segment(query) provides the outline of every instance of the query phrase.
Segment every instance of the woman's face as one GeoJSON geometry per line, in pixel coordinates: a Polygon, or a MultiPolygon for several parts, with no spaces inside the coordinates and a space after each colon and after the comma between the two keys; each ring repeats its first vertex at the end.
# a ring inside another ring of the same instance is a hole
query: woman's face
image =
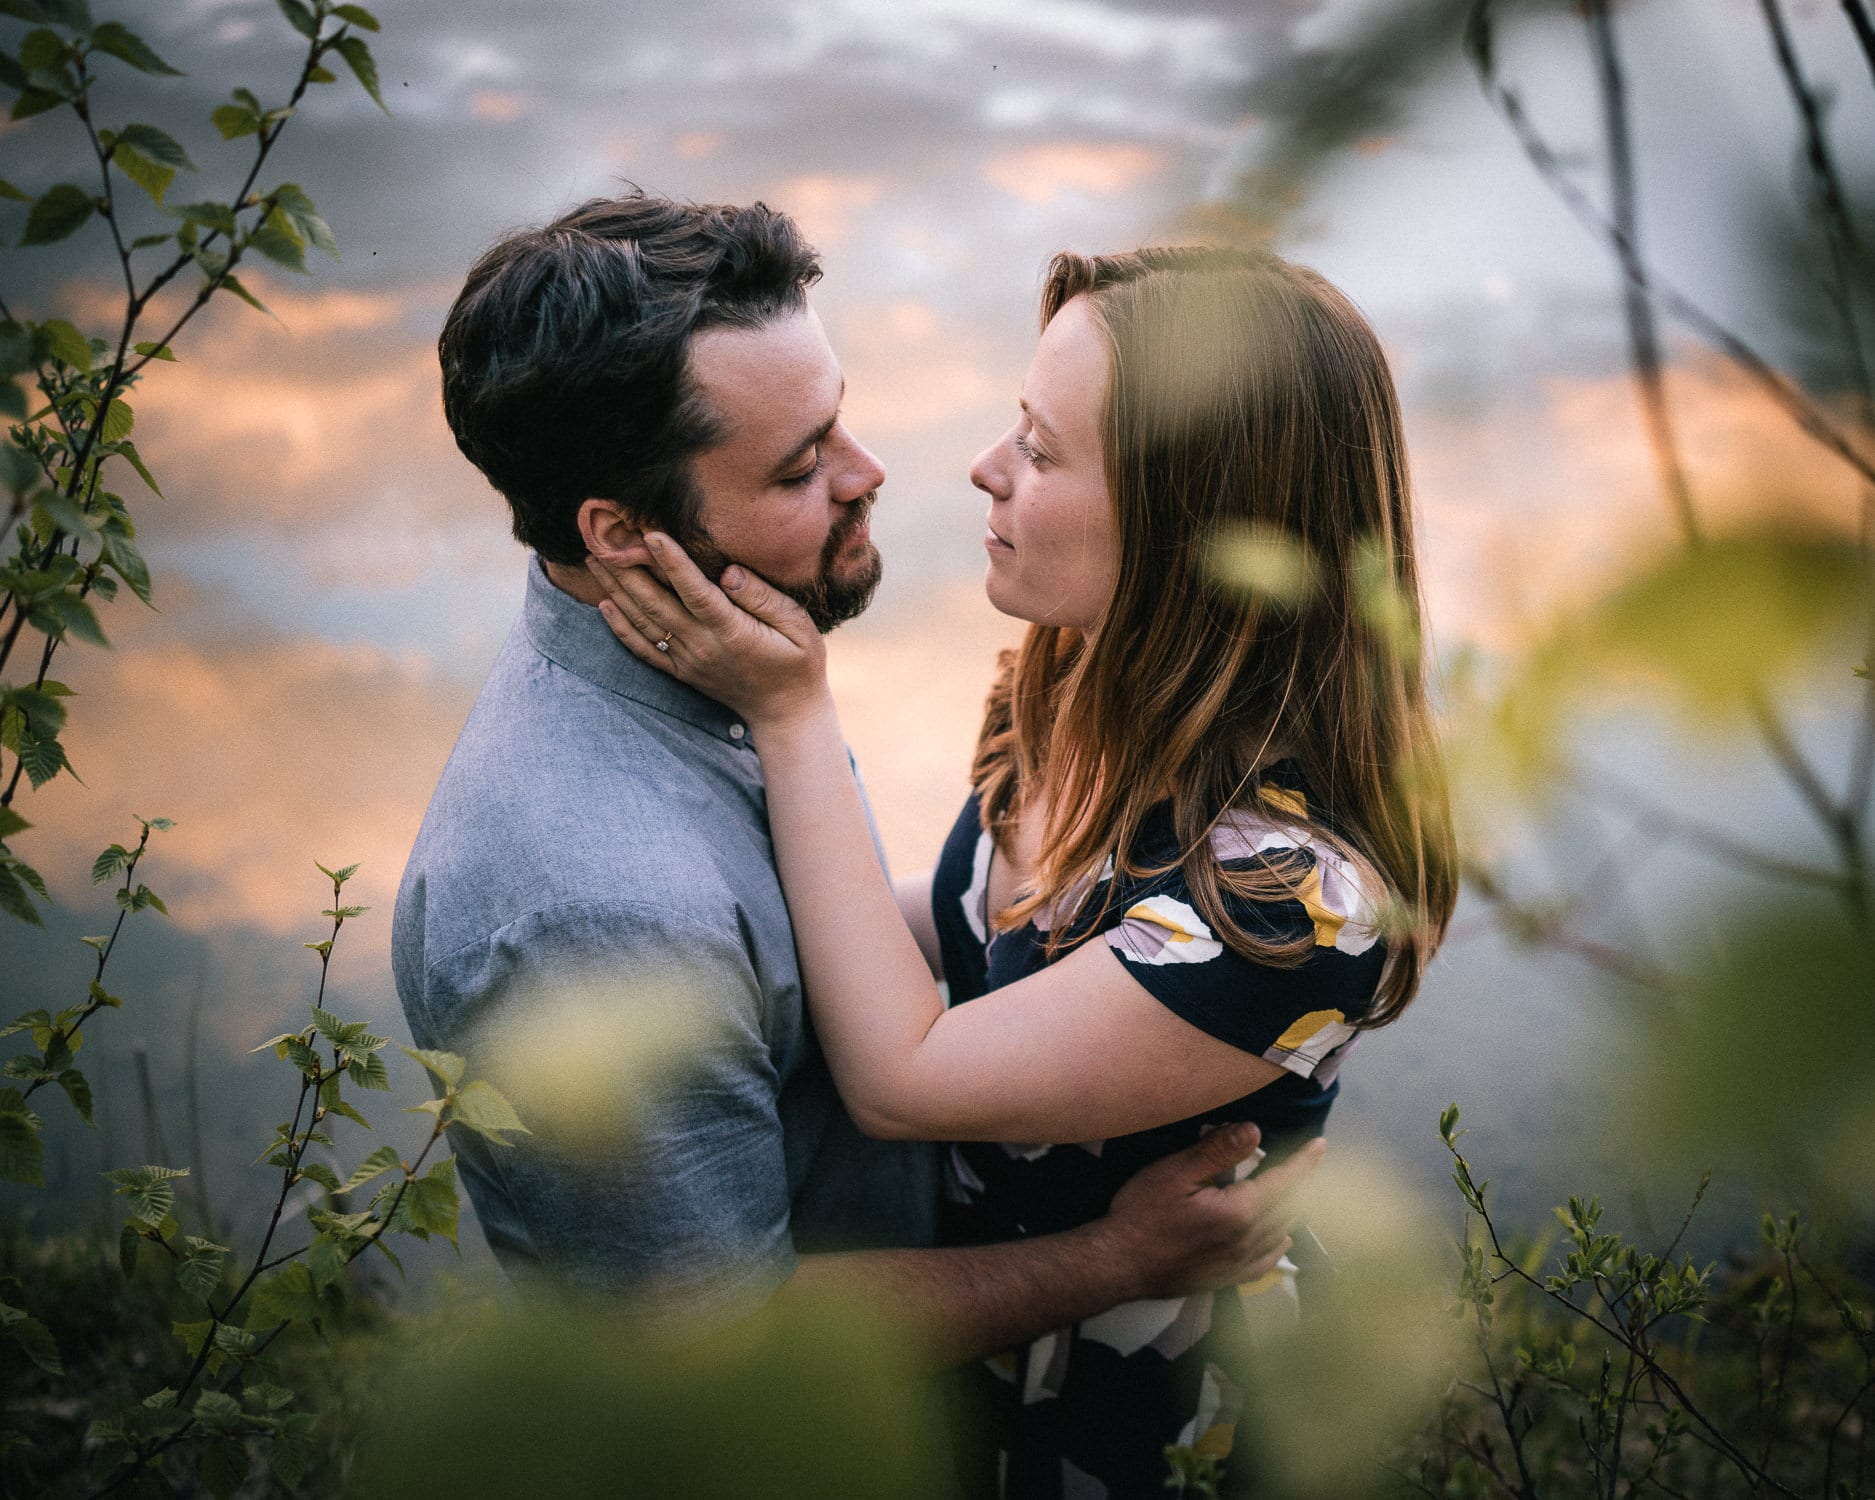
{"type": "Polygon", "coordinates": [[[1066,302],[1044,330],[1022,386],[1019,418],[1013,427],[972,462],[970,480],[991,497],[985,544],[989,557],[985,589],[990,601],[1000,612],[1036,623],[1087,631],[1097,623],[1112,593],[1117,567],[1115,529],[1103,462],[1099,423],[1109,377],[1108,351],[1084,296],[1066,302]]]}

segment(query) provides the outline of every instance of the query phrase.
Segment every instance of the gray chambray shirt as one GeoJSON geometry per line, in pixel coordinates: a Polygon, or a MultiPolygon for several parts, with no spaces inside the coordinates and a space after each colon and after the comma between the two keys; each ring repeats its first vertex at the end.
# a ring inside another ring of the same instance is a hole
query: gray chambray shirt
{"type": "Polygon", "coordinates": [[[598,612],[556,589],[533,558],[523,613],[497,657],[432,797],[398,894],[393,930],[393,972],[416,1044],[467,1054],[471,1075],[505,1079],[557,995],[597,996],[614,1039],[669,1026],[642,996],[672,997],[703,1039],[666,1080],[620,1079],[627,1128],[591,1135],[556,1119],[551,1080],[513,1101],[536,1132],[502,1149],[459,1127],[451,1132],[460,1170],[490,1245],[510,1277],[607,1290],[654,1287],[706,1312],[777,1287],[804,1249],[930,1244],[938,1190],[934,1147],[866,1139],[843,1110],[806,1016],[788,915],[772,858],[761,769],[748,733],[727,708],[635,660],[614,638],[598,612]]]}

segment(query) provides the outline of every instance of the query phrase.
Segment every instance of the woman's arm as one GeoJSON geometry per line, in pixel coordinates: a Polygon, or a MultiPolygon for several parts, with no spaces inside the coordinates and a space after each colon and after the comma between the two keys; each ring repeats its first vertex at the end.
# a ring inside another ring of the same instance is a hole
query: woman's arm
{"type": "Polygon", "coordinates": [[[932,976],[940,981],[944,978],[932,903],[933,870],[925,870],[909,876],[902,875],[893,878],[893,891],[901,916],[923,955],[932,976]]]}
{"type": "Polygon", "coordinates": [[[1181,1119],[1240,1097],[1281,1076],[1280,1068],[1183,1022],[1132,979],[1106,943],[1091,943],[1039,973],[948,1012],[875,854],[824,671],[824,649],[802,611],[762,582],[734,566],[723,575],[734,604],[666,538],[647,538],[671,589],[637,569],[609,582],[608,622],[639,659],[692,683],[745,715],[762,762],[771,832],[815,1025],[848,1111],[868,1133],[905,1138],[1071,1141],[1122,1134],[1181,1119]]]}

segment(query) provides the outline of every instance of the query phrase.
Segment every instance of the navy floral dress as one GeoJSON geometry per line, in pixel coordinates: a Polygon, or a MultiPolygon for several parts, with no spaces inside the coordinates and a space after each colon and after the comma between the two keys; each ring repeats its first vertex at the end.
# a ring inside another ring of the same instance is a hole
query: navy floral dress
{"type": "MultiPolygon", "coordinates": [[[[1372,1002],[1386,958],[1378,927],[1381,888],[1375,875],[1316,840],[1299,776],[1281,763],[1264,772],[1263,812],[1230,812],[1212,832],[1213,847],[1227,870],[1271,864],[1297,879],[1298,899],[1232,903],[1231,914],[1247,931],[1285,940],[1309,932],[1314,946],[1299,968],[1277,969],[1246,960],[1217,939],[1198,913],[1179,872],[1124,883],[1086,932],[1069,934],[1069,945],[1105,940],[1146,990],[1191,1025],[1284,1068],[1280,1081],[1205,1114],[1125,1137],[1072,1143],[958,1143],[949,1148],[945,1235],[949,1243],[987,1243],[1072,1228],[1102,1216],[1116,1192],[1137,1170],[1226,1124],[1252,1119],[1262,1127],[1264,1150],[1281,1157],[1320,1133],[1337,1090],[1336,1075],[1359,1038],[1353,1025],[1372,1002]]],[[[1031,1500],[1091,1500],[1164,1494],[1167,1445],[1185,1446],[1229,1464],[1243,1397],[1242,1352],[1295,1315],[1294,1266],[1287,1260],[1259,1282],[1193,1297],[1128,1303],[964,1370],[960,1469],[969,1494],[1031,1500]]],[[[1041,969],[1049,917],[1001,934],[990,929],[987,888],[994,848],[972,795],[948,837],[933,879],[934,916],[951,1005],[964,1003],[1041,969]]],[[[1137,851],[1148,865],[1172,862],[1178,852],[1168,804],[1162,804],[1142,827],[1137,851]]]]}

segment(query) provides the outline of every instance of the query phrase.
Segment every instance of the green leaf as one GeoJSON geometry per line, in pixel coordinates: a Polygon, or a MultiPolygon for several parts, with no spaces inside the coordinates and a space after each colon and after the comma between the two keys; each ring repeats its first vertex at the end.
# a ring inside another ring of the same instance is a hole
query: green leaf
{"type": "Polygon", "coordinates": [[[466,1060],[459,1055],[448,1052],[400,1047],[405,1054],[418,1062],[445,1088],[453,1088],[459,1083],[466,1068],[466,1060]]]}
{"type": "Polygon", "coordinates": [[[133,347],[138,355],[169,362],[176,362],[176,356],[167,344],[161,344],[151,341],[139,341],[133,347]]]}
{"type": "Polygon", "coordinates": [[[246,1444],[238,1438],[220,1437],[205,1443],[201,1454],[200,1469],[203,1486],[215,1500],[231,1500],[245,1485],[252,1464],[246,1444]]]}
{"type": "Polygon", "coordinates": [[[234,210],[227,204],[206,200],[169,210],[188,224],[196,225],[231,236],[237,231],[234,210]]]}
{"type": "Polygon", "coordinates": [[[21,40],[17,64],[28,72],[56,67],[67,59],[69,44],[54,31],[42,27],[31,32],[21,40]]]}
{"type": "Polygon", "coordinates": [[[17,122],[58,108],[67,102],[69,96],[63,92],[53,92],[37,88],[31,88],[16,100],[10,115],[12,121],[17,122]]]}
{"type": "Polygon", "coordinates": [[[446,1123],[462,1125],[498,1145],[509,1145],[508,1134],[513,1132],[530,1133],[504,1096],[491,1083],[477,1079],[463,1088],[445,1117],[446,1123]]]}
{"type": "Polygon", "coordinates": [[[270,212],[262,223],[248,234],[246,244],[276,263],[297,271],[305,272],[305,242],[286,215],[276,208],[270,212]]]}
{"type": "Polygon", "coordinates": [[[394,1147],[388,1145],[380,1147],[367,1156],[339,1188],[340,1193],[349,1193],[386,1172],[401,1168],[401,1162],[398,1152],[394,1147]]]}
{"type": "Polygon", "coordinates": [[[347,880],[353,876],[360,867],[360,863],[355,863],[336,870],[329,869],[315,861],[315,867],[333,881],[336,886],[342,886],[347,880]]]}
{"type": "Polygon", "coordinates": [[[188,1170],[149,1165],[144,1167],[115,1169],[102,1174],[115,1185],[116,1194],[127,1198],[132,1218],[154,1228],[160,1226],[169,1216],[174,1204],[174,1180],[189,1175],[188,1170]]]}
{"type": "Polygon", "coordinates": [[[225,1433],[235,1430],[243,1418],[238,1402],[225,1392],[207,1391],[198,1397],[194,1409],[195,1418],[200,1425],[210,1432],[225,1433]]]}
{"type": "Polygon", "coordinates": [[[312,11],[302,0],[277,0],[280,10],[294,29],[309,40],[318,37],[319,24],[312,11]]]}
{"type": "Polygon", "coordinates": [[[19,244],[23,247],[58,242],[70,236],[85,224],[97,209],[96,200],[79,188],[69,184],[60,184],[49,190],[34,203],[19,244]]]}
{"type": "Polygon", "coordinates": [[[314,1418],[312,1413],[288,1413],[282,1417],[266,1455],[268,1464],[275,1478],[289,1491],[298,1491],[311,1461],[314,1418]]]}
{"type": "Polygon", "coordinates": [[[88,1081],[83,1074],[74,1068],[67,1068],[57,1075],[57,1082],[87,1126],[95,1127],[93,1112],[93,1095],[88,1081]]]}
{"type": "Polygon", "coordinates": [[[341,1186],[337,1175],[330,1166],[317,1162],[302,1162],[298,1170],[301,1177],[319,1184],[329,1192],[338,1192],[341,1186]]]}
{"type": "Polygon", "coordinates": [[[199,1355],[206,1344],[211,1347],[204,1367],[211,1375],[217,1372],[224,1361],[224,1356],[211,1345],[211,1332],[215,1325],[212,1321],[172,1321],[172,1333],[180,1339],[191,1357],[199,1355]]]}
{"type": "Polygon", "coordinates": [[[51,490],[44,492],[35,499],[33,507],[35,523],[45,527],[45,535],[49,538],[53,531],[62,531],[76,538],[89,538],[95,528],[93,524],[76,502],[60,491],[51,490]]]}
{"type": "Polygon", "coordinates": [[[296,1036],[285,1038],[281,1045],[285,1048],[286,1057],[301,1071],[309,1076],[321,1072],[321,1061],[312,1048],[296,1036]]]}
{"type": "MultiPolygon", "coordinates": [[[[161,497],[162,493],[152,474],[146,466],[134,444],[126,439],[112,445],[112,451],[125,459],[149,488],[161,497]]],[[[159,356],[174,359],[173,355],[159,356]]]]}
{"type": "Polygon", "coordinates": [[[107,528],[102,535],[103,548],[102,558],[146,604],[151,602],[151,581],[147,565],[140,552],[128,538],[107,528]]]}
{"type": "Polygon", "coordinates": [[[370,11],[356,4],[342,4],[334,7],[332,13],[335,17],[347,23],[374,33],[380,31],[380,24],[370,11]]]}
{"type": "Polygon", "coordinates": [[[69,322],[59,319],[50,319],[37,325],[38,332],[52,356],[80,373],[90,372],[92,359],[91,342],[69,322]]]}
{"type": "Polygon", "coordinates": [[[59,618],[64,636],[77,639],[93,645],[107,647],[109,643],[90,605],[73,593],[60,593],[47,602],[59,618]]]}
{"type": "Polygon", "coordinates": [[[128,146],[155,163],[175,169],[192,171],[196,170],[182,145],[161,129],[150,125],[133,123],[116,132],[115,141],[118,148],[128,146]]]}
{"type": "Polygon", "coordinates": [[[255,112],[242,106],[229,104],[217,107],[211,114],[211,121],[225,141],[258,133],[262,127],[260,116],[255,112]]]}
{"type": "Polygon", "coordinates": [[[127,1281],[134,1277],[137,1256],[143,1238],[134,1222],[126,1222],[121,1228],[119,1238],[119,1261],[122,1272],[127,1281]]]}
{"type": "Polygon", "coordinates": [[[314,1287],[322,1291],[342,1276],[349,1261],[350,1253],[346,1243],[322,1231],[313,1241],[307,1254],[307,1263],[314,1287]]]}
{"type": "MultiPolygon", "coordinates": [[[[20,866],[16,860],[0,861],[0,910],[20,921],[36,926],[43,926],[43,920],[33,902],[26,885],[19,877],[20,866]]],[[[19,1180],[7,1177],[4,1167],[0,1167],[0,1180],[19,1180]]]]}
{"type": "Polygon", "coordinates": [[[43,1148],[40,1117],[28,1107],[22,1094],[15,1088],[0,1089],[0,1180],[43,1187],[43,1148]]]}
{"type": "Polygon", "coordinates": [[[29,202],[33,200],[31,195],[23,191],[5,179],[0,178],[0,199],[29,202]]]}
{"type": "Polygon", "coordinates": [[[338,260],[339,254],[337,243],[329,227],[317,211],[309,197],[295,184],[282,184],[272,195],[279,211],[287,216],[302,239],[338,260]]]}
{"type": "Polygon", "coordinates": [[[94,885],[103,883],[128,865],[130,858],[129,851],[121,844],[113,843],[98,855],[94,862],[91,873],[91,880],[94,885]]]}
{"type": "MultiPolygon", "coordinates": [[[[121,1008],[123,1003],[121,999],[107,992],[99,981],[95,979],[90,983],[88,992],[91,1000],[100,1006],[111,1008],[121,1008]]],[[[102,940],[106,947],[99,950],[104,952],[108,945],[108,940],[102,940]]]]}
{"type": "Polygon", "coordinates": [[[63,748],[56,739],[34,738],[21,744],[19,759],[35,791],[63,770],[71,772],[72,768],[63,748]]]}
{"type": "Polygon", "coordinates": [[[153,161],[134,148],[120,142],[112,152],[111,161],[123,174],[147,193],[159,206],[177,174],[175,169],[153,161]]]}
{"type": "Polygon", "coordinates": [[[176,1283],[184,1293],[207,1300],[220,1283],[229,1248],[191,1235],[186,1242],[189,1249],[176,1268],[176,1283]]]}
{"type": "Polygon", "coordinates": [[[243,301],[257,310],[270,317],[274,316],[269,308],[248,290],[232,273],[221,276],[220,286],[232,292],[243,301]]]}
{"type": "Polygon", "coordinates": [[[167,63],[136,35],[117,22],[107,22],[92,31],[92,48],[115,57],[143,73],[162,76],[184,76],[180,71],[167,63]]]}
{"type": "Polygon", "coordinates": [[[385,113],[390,113],[381,96],[377,68],[369,48],[362,38],[345,34],[337,40],[335,46],[360,84],[385,113]]]}
{"type": "Polygon", "coordinates": [[[134,426],[134,412],[121,397],[116,397],[104,408],[100,430],[100,437],[106,444],[119,442],[128,436],[134,426]]]}
{"type": "Polygon", "coordinates": [[[0,843],[28,829],[32,826],[25,818],[12,808],[7,806],[0,806],[0,843]]]}
{"type": "Polygon", "coordinates": [[[398,1210],[398,1218],[408,1230],[421,1234],[436,1233],[456,1243],[459,1208],[453,1158],[444,1158],[435,1164],[423,1177],[409,1182],[398,1210]]]}
{"type": "Polygon", "coordinates": [[[11,378],[0,378],[0,416],[24,422],[28,409],[25,395],[11,378]]]}
{"type": "Polygon", "coordinates": [[[19,1308],[0,1302],[0,1331],[19,1345],[36,1366],[52,1375],[63,1375],[64,1371],[54,1340],[45,1325],[19,1308]]]}
{"type": "Polygon", "coordinates": [[[380,1091],[389,1091],[391,1087],[389,1076],[382,1059],[374,1051],[366,1055],[354,1057],[348,1066],[348,1073],[353,1082],[362,1088],[380,1091]]]}

